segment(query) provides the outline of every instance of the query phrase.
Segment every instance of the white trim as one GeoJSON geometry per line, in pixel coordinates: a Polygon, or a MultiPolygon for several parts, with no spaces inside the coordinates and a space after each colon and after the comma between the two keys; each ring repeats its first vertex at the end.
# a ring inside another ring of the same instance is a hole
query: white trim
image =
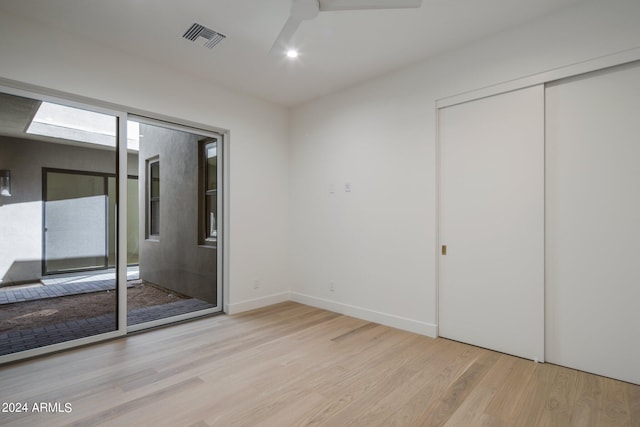
{"type": "Polygon", "coordinates": [[[283,293],[274,294],[254,299],[242,301],[240,302],[227,304],[225,312],[228,314],[235,314],[272,305],[290,300],[290,292],[281,292],[283,293]]]}
{"type": "MultiPolygon", "coordinates": [[[[0,91],[3,93],[32,99],[84,110],[103,114],[115,117],[121,115],[126,110],[113,105],[94,103],[90,101],[84,101],[82,97],[44,89],[34,85],[32,90],[30,85],[21,86],[10,80],[0,78],[0,91]]],[[[111,150],[114,147],[107,147],[111,150]]]]}
{"type": "Polygon", "coordinates": [[[221,309],[218,307],[207,309],[194,311],[170,317],[161,318],[156,320],[128,326],[127,332],[130,333],[144,330],[160,326],[170,326],[178,322],[186,320],[195,319],[212,314],[221,313],[221,309]]]}
{"type": "Polygon", "coordinates": [[[224,211],[225,205],[225,197],[226,167],[225,152],[228,139],[226,134],[219,136],[217,144],[218,166],[217,174],[218,186],[218,190],[220,190],[220,196],[217,200],[217,225],[216,260],[216,307],[222,311],[224,306],[223,299],[226,287],[225,283],[227,267],[224,265],[225,259],[224,254],[226,241],[225,236],[225,228],[226,219],[224,211]]]}
{"type": "Polygon", "coordinates": [[[130,113],[129,116],[129,120],[140,123],[188,133],[214,138],[219,142],[222,138],[222,134],[196,126],[182,124],[179,120],[173,122],[169,121],[165,118],[159,119],[154,118],[150,115],[146,116],[130,113]]]}
{"type": "Polygon", "coordinates": [[[435,195],[435,245],[436,243],[435,253],[436,257],[435,262],[435,318],[436,324],[434,325],[435,329],[434,336],[439,337],[439,324],[440,304],[439,300],[440,294],[440,273],[441,251],[442,245],[440,229],[441,217],[441,161],[440,130],[439,124],[440,116],[440,109],[435,107],[435,129],[436,133],[435,146],[435,195]]]}
{"type": "Polygon", "coordinates": [[[628,63],[640,60],[640,47],[638,47],[585,61],[561,67],[544,72],[474,90],[451,96],[436,100],[436,109],[447,107],[466,102],[532,86],[548,83],[557,80],[628,63]]]}
{"type": "Polygon", "coordinates": [[[129,106],[122,105],[80,95],[70,92],[61,91],[41,86],[10,79],[0,77],[0,88],[6,93],[19,96],[25,96],[45,101],[48,101],[73,107],[88,109],[96,112],[114,115],[114,112],[127,112],[129,117],[134,117],[141,120],[162,123],[179,130],[181,126],[187,129],[202,131],[201,135],[208,136],[210,132],[214,136],[220,136],[228,133],[228,129],[221,128],[202,123],[196,122],[149,111],[129,106]]]}
{"type": "Polygon", "coordinates": [[[119,191],[116,203],[117,225],[117,259],[117,281],[116,285],[118,290],[118,328],[122,333],[126,333],[127,327],[127,264],[128,251],[127,249],[128,243],[127,222],[128,210],[127,212],[128,170],[128,149],[127,145],[128,141],[127,128],[128,117],[126,112],[118,113],[118,138],[117,145],[118,167],[116,171],[119,191]]]}
{"type": "Polygon", "coordinates": [[[222,277],[222,286],[220,290],[221,294],[217,304],[222,307],[223,312],[229,313],[230,278],[230,274],[231,270],[230,265],[230,231],[231,229],[230,202],[230,132],[227,131],[222,134],[222,171],[223,175],[222,184],[222,206],[221,229],[222,245],[221,243],[222,253],[218,253],[218,266],[223,270],[218,273],[218,278],[222,277]]]}
{"type": "Polygon", "coordinates": [[[88,337],[72,340],[62,342],[32,349],[0,356],[0,366],[1,366],[7,363],[18,361],[61,351],[74,349],[84,345],[93,344],[116,338],[126,337],[125,331],[116,331],[95,335],[88,337]]]}
{"type": "Polygon", "coordinates": [[[295,292],[290,292],[290,299],[295,302],[331,311],[337,313],[400,329],[422,335],[434,338],[437,336],[437,325],[380,312],[360,307],[303,294],[295,292]]]}

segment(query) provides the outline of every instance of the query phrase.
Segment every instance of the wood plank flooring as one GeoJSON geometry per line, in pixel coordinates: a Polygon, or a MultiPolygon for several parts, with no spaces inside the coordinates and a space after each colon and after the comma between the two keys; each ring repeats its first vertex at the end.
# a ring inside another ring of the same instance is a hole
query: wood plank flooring
{"type": "Polygon", "coordinates": [[[175,426],[196,427],[219,426],[565,426],[640,426],[640,386],[625,383],[549,364],[540,364],[445,339],[433,339],[295,303],[284,303],[242,314],[203,319],[0,368],[0,402],[27,403],[29,413],[0,413],[0,426],[175,426]],[[34,403],[71,404],[71,413],[33,413],[34,403]]]}

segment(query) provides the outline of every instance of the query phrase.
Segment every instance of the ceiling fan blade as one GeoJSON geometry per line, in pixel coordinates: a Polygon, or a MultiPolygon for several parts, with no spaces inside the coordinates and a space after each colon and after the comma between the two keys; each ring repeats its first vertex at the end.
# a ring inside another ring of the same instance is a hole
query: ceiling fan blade
{"type": "Polygon", "coordinates": [[[321,11],[357,10],[368,9],[387,9],[410,8],[418,8],[422,5],[422,0],[318,0],[321,11]]]}
{"type": "Polygon", "coordinates": [[[283,27],[270,50],[270,54],[279,49],[289,49],[293,36],[303,20],[301,20],[290,16],[283,27]]]}

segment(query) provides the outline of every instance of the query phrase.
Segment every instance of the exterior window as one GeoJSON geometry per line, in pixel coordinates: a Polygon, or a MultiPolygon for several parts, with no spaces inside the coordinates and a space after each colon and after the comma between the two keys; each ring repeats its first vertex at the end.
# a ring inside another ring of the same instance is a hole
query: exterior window
{"type": "Polygon", "coordinates": [[[148,196],[147,219],[147,235],[151,238],[155,237],[156,239],[160,234],[160,163],[158,159],[147,161],[148,166],[147,177],[148,175],[147,190],[148,196]]]}
{"type": "Polygon", "coordinates": [[[200,244],[211,245],[215,245],[217,238],[217,177],[218,173],[217,162],[218,157],[217,140],[212,138],[208,138],[199,142],[200,156],[200,217],[199,221],[200,225],[200,244]]]}

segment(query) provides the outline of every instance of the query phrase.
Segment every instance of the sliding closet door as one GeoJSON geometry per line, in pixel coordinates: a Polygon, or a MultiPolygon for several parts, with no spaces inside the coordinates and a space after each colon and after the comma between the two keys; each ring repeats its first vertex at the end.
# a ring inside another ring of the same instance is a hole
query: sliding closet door
{"type": "Polygon", "coordinates": [[[546,356],[550,362],[640,384],[640,66],[636,63],[559,81],[546,87],[547,242],[546,313],[546,356]]]}
{"type": "Polygon", "coordinates": [[[440,179],[440,242],[447,247],[440,256],[439,272],[439,334],[445,337],[531,359],[542,360],[544,355],[544,194],[543,86],[537,86],[439,109],[440,179]]]}

